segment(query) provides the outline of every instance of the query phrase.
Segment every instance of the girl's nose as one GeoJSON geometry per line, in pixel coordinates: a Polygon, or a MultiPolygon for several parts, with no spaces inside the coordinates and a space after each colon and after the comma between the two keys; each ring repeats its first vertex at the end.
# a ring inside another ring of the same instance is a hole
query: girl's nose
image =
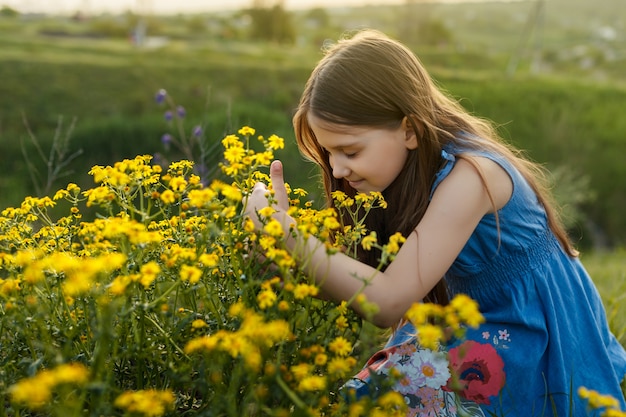
{"type": "Polygon", "coordinates": [[[341,163],[337,163],[337,161],[333,161],[334,163],[332,164],[333,176],[338,179],[344,178],[350,175],[350,170],[346,165],[341,163]]]}

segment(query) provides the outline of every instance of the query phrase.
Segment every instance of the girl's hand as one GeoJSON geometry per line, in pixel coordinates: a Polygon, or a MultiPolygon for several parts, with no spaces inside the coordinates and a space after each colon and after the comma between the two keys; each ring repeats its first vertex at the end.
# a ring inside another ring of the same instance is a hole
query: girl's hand
{"type": "MultiPolygon", "coordinates": [[[[277,160],[270,165],[270,177],[274,193],[273,199],[275,203],[270,205],[276,210],[273,216],[279,219],[285,228],[284,222],[288,219],[292,222],[294,221],[286,215],[289,205],[289,200],[283,177],[282,163],[277,160]]],[[[270,206],[268,199],[270,192],[264,183],[259,182],[255,184],[251,194],[244,201],[245,210],[244,215],[252,220],[257,230],[262,230],[263,224],[259,219],[258,211],[266,207],[270,206]]],[[[259,264],[266,264],[266,259],[262,252],[261,248],[257,247],[255,242],[250,242],[249,255],[254,257],[259,264]]],[[[269,272],[278,273],[278,268],[275,264],[271,263],[261,272],[265,273],[269,272]]]]}
{"type": "MultiPolygon", "coordinates": [[[[282,163],[278,160],[274,160],[270,167],[270,177],[274,193],[274,197],[275,203],[271,205],[276,211],[273,217],[278,219],[284,227],[289,225],[287,213],[289,206],[289,200],[283,176],[283,168],[282,163]]],[[[254,187],[245,206],[245,210],[244,214],[251,218],[257,228],[261,229],[262,225],[259,220],[257,212],[261,209],[270,205],[268,198],[269,191],[266,185],[259,182],[254,187]]]]}

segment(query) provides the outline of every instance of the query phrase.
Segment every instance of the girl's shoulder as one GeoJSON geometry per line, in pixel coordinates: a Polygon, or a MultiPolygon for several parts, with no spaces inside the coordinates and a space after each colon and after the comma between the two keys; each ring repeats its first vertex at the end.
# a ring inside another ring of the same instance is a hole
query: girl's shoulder
{"type": "Polygon", "coordinates": [[[487,148],[481,148],[467,144],[462,139],[455,142],[449,142],[442,147],[441,154],[441,164],[440,168],[436,174],[431,188],[430,197],[432,197],[436,189],[439,185],[450,173],[457,164],[460,159],[471,160],[476,169],[482,173],[485,178],[490,178],[494,176],[500,176],[500,181],[495,182],[512,182],[514,187],[518,180],[519,175],[517,171],[504,155],[498,153],[487,148]]]}

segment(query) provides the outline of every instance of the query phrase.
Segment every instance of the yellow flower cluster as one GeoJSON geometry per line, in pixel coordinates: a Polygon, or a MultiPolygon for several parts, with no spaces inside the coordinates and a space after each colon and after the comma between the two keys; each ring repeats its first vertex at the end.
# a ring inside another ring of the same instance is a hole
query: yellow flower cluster
{"type": "Polygon", "coordinates": [[[580,387],[578,390],[578,394],[582,399],[586,399],[590,408],[595,411],[600,411],[600,417],[626,417],[626,410],[622,411],[620,408],[618,400],[614,397],[609,395],[604,395],[594,390],[589,389],[585,387],[580,387]]]}
{"type": "Polygon", "coordinates": [[[224,158],[225,162],[221,164],[222,171],[227,175],[234,178],[242,178],[238,183],[239,187],[246,192],[251,189],[255,182],[261,180],[269,180],[268,176],[259,172],[260,168],[268,166],[274,158],[274,151],[280,149],[284,149],[284,139],[276,135],[272,135],[268,138],[261,136],[256,137],[262,145],[264,150],[260,152],[256,152],[251,149],[249,141],[251,137],[255,135],[255,129],[248,126],[245,126],[238,130],[239,135],[244,136],[246,141],[245,145],[237,135],[228,135],[221,141],[224,148],[224,158]]]}
{"type": "Polygon", "coordinates": [[[115,400],[114,405],[119,408],[124,410],[132,415],[139,415],[147,417],[160,417],[173,408],[175,397],[171,391],[167,390],[146,389],[148,390],[130,391],[123,392],[115,400]]]}
{"type": "MultiPolygon", "coordinates": [[[[296,409],[312,415],[397,416],[403,401],[391,392],[370,403],[345,404],[329,392],[356,371],[358,350],[354,349],[362,323],[348,305],[355,301],[367,315],[378,310],[362,293],[337,306],[318,298],[319,289],[299,267],[308,260],[295,259],[284,245],[285,231],[272,218],[272,208],[260,210],[264,230],[259,231],[242,215],[244,198],[256,181],[265,181],[272,190],[269,177],[259,171],[273,160],[273,151],[284,148],[283,138],[257,136],[260,152],[253,151],[250,141],[257,134],[253,128],[244,127],[223,139],[224,152],[220,179],[200,180],[191,161],[176,161],[165,167],[154,164],[150,156],[139,156],[107,166],[94,166],[91,171],[96,187],[84,191],[74,183],[56,192],[53,199],[27,197],[19,207],[2,210],[0,220],[0,340],[5,347],[1,360],[15,364],[3,374],[15,407],[35,408],[48,415],[58,415],[74,392],[83,399],[98,386],[101,409],[88,410],[88,414],[158,416],[172,412],[183,415],[201,415],[209,410],[216,415],[245,415],[261,406],[286,415],[296,409]],[[46,370],[24,380],[30,369],[87,357],[91,368],[70,364],[46,370]],[[68,207],[68,215],[53,221],[50,211],[58,212],[68,207]]],[[[287,186],[290,204],[289,214],[297,220],[298,233],[320,239],[328,252],[341,250],[352,256],[358,248],[381,250],[381,265],[394,257],[405,238],[394,234],[385,245],[366,229],[363,221],[371,209],[387,207],[380,193],[348,195],[334,192],[334,207],[317,210],[310,201],[302,201],[307,191],[287,186]],[[343,225],[346,212],[353,222],[343,225]]],[[[445,315],[449,327],[480,322],[468,300],[454,300],[445,315]]],[[[93,405],[88,400],[77,407],[78,415],[93,405]]]]}
{"type": "Polygon", "coordinates": [[[464,326],[475,328],[479,325],[484,322],[484,318],[480,312],[477,302],[464,294],[458,294],[452,299],[448,305],[444,306],[428,303],[414,303],[405,314],[405,318],[415,325],[420,344],[425,347],[431,349],[436,350],[441,342],[445,341],[446,338],[454,334],[458,337],[462,337],[464,326]],[[448,328],[452,333],[447,332],[448,328]]]}
{"type": "Polygon", "coordinates": [[[89,373],[88,369],[83,365],[78,363],[67,363],[52,369],[48,369],[38,372],[35,376],[24,379],[15,384],[10,387],[10,394],[13,402],[26,405],[32,409],[39,409],[46,405],[51,400],[54,389],[58,386],[66,384],[79,385],[86,383],[88,379],[89,373]]]}
{"type": "Polygon", "coordinates": [[[264,321],[264,317],[239,303],[235,303],[230,309],[230,315],[242,318],[241,327],[235,331],[219,331],[214,334],[193,339],[185,347],[185,352],[189,354],[199,351],[209,352],[219,350],[227,353],[234,358],[243,358],[247,366],[251,370],[258,372],[261,368],[263,350],[271,347],[278,343],[286,341],[293,337],[289,324],[283,320],[264,321]]]}

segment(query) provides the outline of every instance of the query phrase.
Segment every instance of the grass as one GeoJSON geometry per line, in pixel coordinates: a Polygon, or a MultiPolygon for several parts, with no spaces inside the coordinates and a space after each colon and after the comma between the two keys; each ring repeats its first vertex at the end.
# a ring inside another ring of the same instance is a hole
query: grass
{"type": "Polygon", "coordinates": [[[622,249],[606,252],[598,252],[582,255],[581,259],[595,283],[604,301],[611,327],[614,333],[622,345],[626,346],[626,250],[622,249]]]}

